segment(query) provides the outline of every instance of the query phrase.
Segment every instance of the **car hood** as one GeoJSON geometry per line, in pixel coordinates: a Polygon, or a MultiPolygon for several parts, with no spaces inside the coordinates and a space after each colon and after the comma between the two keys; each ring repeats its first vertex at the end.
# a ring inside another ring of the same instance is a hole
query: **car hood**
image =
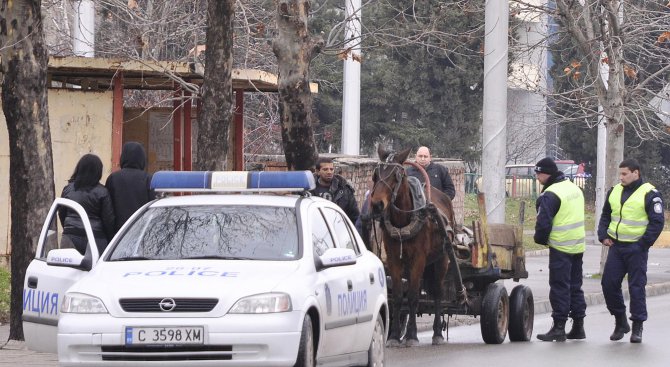
{"type": "MultiPolygon", "coordinates": [[[[299,261],[271,261],[223,260],[165,260],[154,261],[100,262],[89,275],[78,282],[68,291],[88,294],[100,298],[113,316],[131,316],[122,309],[119,303],[119,299],[138,298],[218,298],[218,304],[209,316],[224,315],[236,301],[245,296],[273,291],[279,284],[298,270],[299,261]]],[[[138,317],[147,313],[137,313],[138,317]]]]}

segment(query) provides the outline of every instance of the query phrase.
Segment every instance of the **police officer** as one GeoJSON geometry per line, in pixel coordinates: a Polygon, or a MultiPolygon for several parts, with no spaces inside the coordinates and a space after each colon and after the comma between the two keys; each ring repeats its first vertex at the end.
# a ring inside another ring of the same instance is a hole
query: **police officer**
{"type": "Polygon", "coordinates": [[[323,157],[317,160],[315,177],[317,182],[316,188],[310,191],[313,195],[322,197],[333,202],[343,209],[346,214],[353,223],[357,223],[360,213],[355,197],[355,192],[352,186],[347,182],[345,178],[334,173],[334,163],[332,159],[323,157]]]}
{"type": "Polygon", "coordinates": [[[537,217],[534,238],[535,243],[550,246],[549,265],[550,302],[552,307],[553,326],[546,334],[538,334],[537,338],[543,341],[564,341],[568,339],[585,339],[584,322],[586,307],[582,285],[583,254],[585,250],[584,199],[581,189],[564,176],[551,158],[544,158],[536,164],[534,169],[543,189],[536,202],[537,217]],[[565,326],[568,316],[573,319],[572,330],[566,335],[565,326]]]}
{"type": "MultiPolygon", "coordinates": [[[[431,186],[436,188],[446,194],[449,198],[453,200],[455,196],[455,187],[449,173],[447,168],[441,165],[431,162],[431,155],[430,151],[427,147],[423,146],[417,150],[415,159],[416,163],[423,167],[429,178],[431,186]]],[[[406,170],[408,175],[416,177],[423,183],[425,179],[422,173],[417,169],[413,167],[410,167],[406,170]]]]}
{"type": "Polygon", "coordinates": [[[625,159],[619,165],[619,175],[620,183],[614,186],[607,194],[598,228],[598,240],[609,249],[601,283],[602,288],[608,310],[615,318],[615,328],[609,339],[614,341],[619,340],[631,330],[626,318],[626,308],[622,293],[621,286],[624,276],[628,274],[628,284],[630,295],[630,308],[633,331],[630,338],[630,343],[640,343],[642,339],[643,323],[647,318],[645,286],[647,281],[648,248],[652,246],[662,231],[664,224],[664,217],[662,197],[652,184],[644,182],[641,176],[640,164],[634,159],[625,159]]]}

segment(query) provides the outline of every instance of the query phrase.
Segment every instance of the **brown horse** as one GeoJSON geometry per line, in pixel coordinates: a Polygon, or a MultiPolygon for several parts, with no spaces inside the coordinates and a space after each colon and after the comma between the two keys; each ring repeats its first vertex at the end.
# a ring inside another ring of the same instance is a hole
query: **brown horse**
{"type": "Polygon", "coordinates": [[[373,215],[381,219],[382,236],[386,252],[386,266],[391,278],[392,290],[392,311],[388,342],[388,346],[398,346],[401,342],[401,307],[403,299],[402,282],[403,275],[408,277],[407,297],[409,312],[405,342],[408,347],[418,345],[416,321],[418,303],[423,279],[423,287],[433,299],[434,315],[432,344],[443,343],[441,315],[441,302],[445,293],[445,278],[449,264],[446,247],[451,246],[453,239],[454,214],[451,199],[434,187],[430,192],[430,202],[424,208],[414,208],[406,173],[403,165],[409,154],[410,148],[394,154],[379,147],[378,152],[381,161],[375,169],[373,176],[374,185],[370,195],[370,203],[373,215]]]}

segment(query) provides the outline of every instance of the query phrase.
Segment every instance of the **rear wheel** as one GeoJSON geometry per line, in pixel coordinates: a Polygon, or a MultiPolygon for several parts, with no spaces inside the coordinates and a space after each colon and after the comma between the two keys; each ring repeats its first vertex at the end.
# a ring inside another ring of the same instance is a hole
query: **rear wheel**
{"type": "Polygon", "coordinates": [[[297,360],[294,367],[314,367],[315,365],[314,340],[314,336],[311,317],[308,313],[304,318],[298,353],[297,360]]]}
{"type": "Polygon", "coordinates": [[[368,362],[367,367],[379,367],[384,366],[385,362],[385,328],[383,323],[381,313],[377,319],[375,325],[370,346],[368,352],[368,362]]]}
{"type": "Polygon", "coordinates": [[[480,323],[483,340],[488,344],[499,344],[503,342],[507,334],[509,311],[509,299],[505,287],[500,284],[492,283],[487,286],[483,297],[481,309],[481,321],[480,323]]]}
{"type": "Polygon", "coordinates": [[[530,288],[524,285],[517,285],[512,291],[510,296],[509,327],[509,337],[511,341],[527,341],[531,340],[533,328],[534,316],[534,302],[532,292],[530,288]]]}

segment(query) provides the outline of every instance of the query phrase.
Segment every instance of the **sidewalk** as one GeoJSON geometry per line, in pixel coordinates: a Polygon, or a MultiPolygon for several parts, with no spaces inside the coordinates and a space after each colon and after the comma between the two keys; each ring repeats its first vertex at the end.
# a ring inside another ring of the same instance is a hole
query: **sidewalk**
{"type": "MultiPolygon", "coordinates": [[[[509,292],[518,284],[525,284],[531,288],[534,296],[536,314],[552,312],[548,299],[549,289],[548,280],[549,276],[548,267],[548,249],[532,252],[526,254],[526,267],[529,274],[529,279],[523,279],[518,283],[508,280],[503,281],[509,292]]],[[[39,353],[27,350],[22,342],[10,341],[6,344],[9,333],[9,324],[2,324],[0,328],[0,366],[13,366],[17,365],[36,366],[57,366],[57,355],[48,353],[39,353]]],[[[670,293],[670,248],[658,248],[652,247],[649,255],[647,297],[670,293]]],[[[583,267],[585,275],[583,289],[585,293],[587,305],[595,305],[605,303],[600,286],[600,279],[590,275],[599,273],[601,245],[588,245],[584,257],[584,263],[583,267]]],[[[433,316],[425,315],[417,319],[417,326],[420,331],[430,330],[432,326],[433,316]]],[[[457,323],[469,324],[478,322],[479,318],[468,316],[458,316],[457,323]]],[[[627,284],[624,280],[624,296],[628,299],[627,284]]],[[[449,325],[454,326],[453,319],[449,325]]],[[[587,317],[589,312],[587,308],[587,317]]]]}
{"type": "MultiPolygon", "coordinates": [[[[509,294],[516,285],[523,284],[531,288],[534,299],[535,314],[547,313],[551,312],[551,306],[549,300],[549,278],[548,259],[549,249],[526,252],[526,269],[529,274],[528,279],[522,279],[517,283],[511,280],[502,281],[509,294]]],[[[647,276],[648,280],[646,291],[647,297],[670,293],[670,248],[661,248],[651,247],[649,255],[647,276]]],[[[599,273],[601,251],[602,245],[587,245],[583,260],[584,281],[582,288],[584,292],[587,306],[596,305],[604,303],[599,276],[592,276],[599,273]]],[[[424,315],[417,318],[417,328],[421,331],[432,329],[433,315],[424,315]]],[[[468,316],[456,316],[458,323],[470,324],[479,322],[479,318],[468,316]]],[[[622,285],[625,299],[629,299],[627,282],[625,279],[622,285]]],[[[587,307],[587,317],[589,312],[587,307]]]]}

